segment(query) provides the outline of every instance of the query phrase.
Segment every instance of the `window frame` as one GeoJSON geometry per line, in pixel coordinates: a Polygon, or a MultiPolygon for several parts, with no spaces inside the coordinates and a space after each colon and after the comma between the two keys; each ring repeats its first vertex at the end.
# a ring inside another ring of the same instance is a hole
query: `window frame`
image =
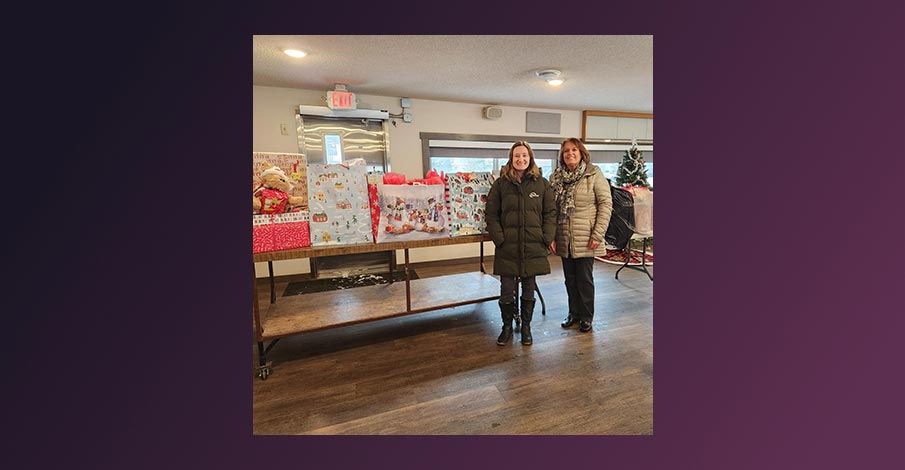
{"type": "MultiPolygon", "coordinates": [[[[558,163],[558,151],[561,144],[566,137],[545,137],[441,133],[420,132],[422,145],[422,167],[425,172],[431,170],[431,148],[489,149],[495,151],[503,150],[506,154],[514,141],[527,141],[535,151],[536,155],[542,151],[547,154],[549,150],[554,150],[557,154],[551,169],[555,169],[558,163]]],[[[604,143],[598,142],[583,142],[591,154],[591,163],[621,163],[624,151],[631,148],[631,143],[619,142],[604,143]]],[[[644,154],[645,162],[653,165],[653,144],[641,143],[637,146],[644,154]]],[[[468,157],[468,155],[462,155],[455,158],[501,158],[494,155],[468,157]]]]}

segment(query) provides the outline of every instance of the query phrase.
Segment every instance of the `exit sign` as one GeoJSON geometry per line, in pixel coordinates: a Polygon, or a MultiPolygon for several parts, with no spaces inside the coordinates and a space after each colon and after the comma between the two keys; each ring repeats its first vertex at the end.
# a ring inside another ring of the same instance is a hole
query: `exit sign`
{"type": "Polygon", "coordinates": [[[331,109],[356,109],[355,93],[340,91],[327,91],[327,106],[331,109]]]}

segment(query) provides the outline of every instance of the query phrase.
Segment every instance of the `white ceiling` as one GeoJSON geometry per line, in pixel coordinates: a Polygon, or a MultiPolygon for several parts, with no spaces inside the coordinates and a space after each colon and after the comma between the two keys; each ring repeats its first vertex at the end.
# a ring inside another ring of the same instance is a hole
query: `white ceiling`
{"type": "Polygon", "coordinates": [[[362,94],[471,103],[571,110],[596,110],[653,113],[653,36],[440,36],[287,36],[265,35],[253,37],[253,85],[331,91],[334,83],[347,83],[349,91],[362,94]],[[549,68],[561,69],[565,83],[555,89],[534,76],[534,71],[549,68]],[[299,49],[308,53],[307,57],[296,59],[281,53],[285,49],[299,49]]]}

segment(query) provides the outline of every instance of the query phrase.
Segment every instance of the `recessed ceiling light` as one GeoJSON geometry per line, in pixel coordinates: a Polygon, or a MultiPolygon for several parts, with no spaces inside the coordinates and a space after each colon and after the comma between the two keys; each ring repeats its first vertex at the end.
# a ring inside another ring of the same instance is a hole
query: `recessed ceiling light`
{"type": "Polygon", "coordinates": [[[301,58],[306,56],[307,54],[304,52],[299,50],[289,49],[288,49],[283,51],[285,54],[295,58],[301,58]]]}
{"type": "Polygon", "coordinates": [[[561,85],[564,81],[564,79],[560,77],[562,71],[555,69],[536,70],[535,74],[539,79],[544,80],[551,86],[557,86],[561,85]]]}

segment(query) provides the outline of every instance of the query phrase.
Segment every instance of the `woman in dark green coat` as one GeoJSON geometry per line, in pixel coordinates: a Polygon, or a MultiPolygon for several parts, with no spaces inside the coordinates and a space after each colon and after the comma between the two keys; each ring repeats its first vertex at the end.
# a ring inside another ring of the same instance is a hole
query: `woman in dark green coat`
{"type": "Polygon", "coordinates": [[[535,276],[549,274],[551,270],[547,257],[555,236],[556,226],[556,209],[553,193],[549,183],[542,175],[535,161],[533,151],[527,142],[519,141],[511,147],[507,164],[501,170],[500,177],[493,184],[489,192],[485,212],[488,232],[495,245],[493,274],[499,275],[501,282],[501,294],[499,302],[503,325],[497,344],[504,345],[511,339],[513,332],[512,323],[518,314],[515,297],[518,290],[518,282],[521,281],[521,343],[529,346],[533,341],[530,328],[535,302],[535,276]]]}

